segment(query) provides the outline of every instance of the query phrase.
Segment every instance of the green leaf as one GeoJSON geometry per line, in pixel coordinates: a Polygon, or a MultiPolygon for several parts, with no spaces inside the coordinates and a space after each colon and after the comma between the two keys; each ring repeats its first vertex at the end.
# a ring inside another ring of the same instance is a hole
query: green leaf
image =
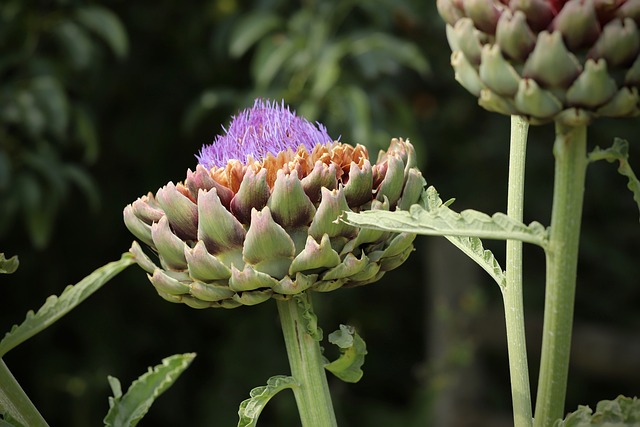
{"type": "Polygon", "coordinates": [[[409,211],[397,211],[393,212],[378,210],[358,213],[346,211],[340,219],[347,223],[356,226],[394,232],[407,232],[426,235],[449,236],[469,236],[483,238],[505,240],[517,240],[538,245],[544,248],[548,238],[546,229],[539,223],[533,222],[528,226],[501,213],[497,213],[492,216],[473,210],[466,210],[458,213],[450,209],[447,203],[442,203],[434,187],[429,187],[423,196],[426,206],[412,205],[409,211]]]}
{"type": "Polygon", "coordinates": [[[57,138],[61,140],[65,140],[69,119],[69,103],[64,89],[58,80],[50,76],[42,76],[32,80],[30,87],[36,103],[43,115],[46,121],[46,125],[52,134],[57,138]]]}
{"type": "Polygon", "coordinates": [[[147,412],[155,400],[159,396],[171,386],[180,375],[191,363],[195,357],[195,353],[185,353],[171,356],[163,359],[161,364],[151,368],[131,384],[127,391],[123,396],[119,380],[113,376],[108,378],[114,397],[109,398],[109,411],[104,419],[105,426],[114,427],[127,427],[137,425],[147,412]]]}
{"type": "Polygon", "coordinates": [[[12,162],[7,154],[3,148],[0,152],[0,191],[5,192],[9,189],[10,184],[12,180],[13,171],[13,167],[12,162]]]}
{"type": "Polygon", "coordinates": [[[361,368],[364,363],[364,358],[367,353],[366,344],[362,338],[357,334],[354,327],[340,324],[340,329],[330,334],[328,338],[331,343],[337,345],[340,349],[341,354],[339,358],[332,362],[325,365],[325,369],[331,372],[337,377],[345,382],[354,383],[358,382],[363,376],[363,372],[361,368]]]}
{"type": "Polygon", "coordinates": [[[365,61],[365,67],[372,69],[363,71],[368,74],[375,74],[375,71],[394,72],[399,63],[414,70],[424,76],[431,70],[428,62],[421,51],[416,44],[382,32],[373,32],[368,34],[357,34],[353,36],[349,44],[352,55],[357,56],[361,56],[361,60],[367,59],[366,55],[373,56],[367,61],[365,61]]]}
{"type": "Polygon", "coordinates": [[[618,172],[622,175],[628,178],[628,182],[627,186],[631,191],[640,211],[640,182],[631,168],[628,162],[628,156],[629,146],[628,141],[619,138],[615,138],[612,147],[603,150],[597,147],[589,154],[589,160],[592,161],[605,160],[610,163],[615,161],[619,162],[618,172]]]}
{"type": "Polygon", "coordinates": [[[83,169],[73,164],[70,163],[63,166],[61,171],[68,180],[76,184],[85,196],[91,208],[95,211],[99,210],[100,204],[99,190],[91,176],[83,169]]]}
{"type": "Polygon", "coordinates": [[[292,296],[296,301],[298,309],[301,313],[301,315],[305,322],[305,329],[307,333],[317,341],[321,341],[323,337],[323,331],[318,325],[318,321],[317,317],[314,312],[309,299],[305,298],[302,294],[292,296]]]}
{"type": "Polygon", "coordinates": [[[79,105],[75,105],[74,112],[74,132],[75,136],[84,149],[84,161],[91,164],[97,160],[99,149],[99,140],[98,133],[93,120],[86,108],[79,105]]]}
{"type": "Polygon", "coordinates": [[[60,296],[49,296],[45,303],[36,313],[29,311],[24,322],[13,327],[0,342],[0,357],[4,356],[7,352],[49,326],[73,309],[108,281],[127,267],[136,262],[129,253],[124,253],[120,260],[112,262],[96,270],[74,286],[68,286],[60,296]]]}
{"type": "Polygon", "coordinates": [[[4,361],[0,357],[0,419],[16,427],[47,427],[47,423],[38,410],[33,404],[7,366],[4,361]]]}
{"type": "Polygon", "coordinates": [[[191,132],[206,118],[210,115],[212,110],[221,106],[226,106],[233,105],[234,101],[240,98],[238,92],[232,89],[224,87],[214,88],[203,91],[200,95],[187,109],[182,121],[182,129],[186,132],[191,132]]]}
{"type": "Polygon", "coordinates": [[[68,57],[73,67],[78,70],[87,68],[92,60],[94,47],[90,38],[86,31],[75,23],[69,20],[63,20],[55,29],[55,35],[61,47],[68,57]]]}
{"type": "Polygon", "coordinates": [[[277,40],[270,38],[263,41],[258,46],[251,65],[251,73],[257,88],[263,90],[269,87],[272,81],[282,70],[283,66],[297,50],[296,45],[287,37],[277,40]]]}
{"type": "Polygon", "coordinates": [[[125,28],[119,18],[111,11],[103,7],[94,5],[79,8],[76,12],[77,21],[90,31],[103,40],[110,48],[116,57],[120,59],[124,58],[128,51],[128,40],[125,28]]]}
{"type": "Polygon", "coordinates": [[[45,114],[40,108],[34,95],[30,88],[18,91],[17,90],[16,99],[16,112],[19,125],[31,136],[35,138],[40,137],[46,128],[47,123],[45,114]]]}
{"type": "Polygon", "coordinates": [[[587,406],[579,406],[578,410],[567,415],[564,420],[559,420],[554,423],[554,427],[636,427],[640,426],[640,401],[637,397],[631,398],[620,395],[614,400],[605,400],[598,402],[595,413],[587,406]]]}
{"type": "Polygon", "coordinates": [[[272,31],[283,26],[283,21],[279,15],[258,11],[247,15],[235,26],[230,38],[231,38],[229,49],[231,56],[237,58],[241,56],[256,43],[272,31]]]}
{"type": "Polygon", "coordinates": [[[4,253],[0,253],[0,274],[10,274],[14,273],[17,269],[19,265],[18,255],[15,255],[7,260],[4,253]]]}
{"type": "Polygon", "coordinates": [[[255,427],[257,423],[260,414],[270,399],[276,394],[284,389],[298,387],[299,385],[293,377],[289,376],[282,376],[280,375],[269,378],[266,386],[262,386],[255,388],[250,391],[250,398],[241,402],[238,413],[239,417],[238,427],[255,427]]]}
{"type": "Polygon", "coordinates": [[[0,427],[19,427],[19,424],[14,424],[6,420],[2,419],[0,419],[0,427]]]}
{"type": "Polygon", "coordinates": [[[443,203],[434,187],[430,187],[423,193],[421,205],[413,205],[409,211],[366,211],[361,213],[345,212],[340,220],[359,227],[436,236],[443,236],[467,255],[482,268],[502,287],[506,286],[506,279],[503,270],[491,252],[484,249],[481,238],[522,240],[546,248],[547,240],[547,232],[541,224],[534,222],[527,226],[500,213],[489,216],[478,211],[468,210],[458,213],[448,207],[452,201],[443,203]]]}
{"type": "Polygon", "coordinates": [[[504,271],[491,251],[484,249],[482,242],[479,238],[475,237],[449,236],[443,236],[469,257],[488,273],[501,288],[506,287],[506,277],[504,271]]]}

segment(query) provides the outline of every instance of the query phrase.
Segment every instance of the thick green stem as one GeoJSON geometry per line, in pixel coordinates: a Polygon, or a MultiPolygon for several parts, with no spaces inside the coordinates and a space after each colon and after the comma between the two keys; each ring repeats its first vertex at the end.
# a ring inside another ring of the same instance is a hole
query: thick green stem
{"type": "Polygon", "coordinates": [[[17,421],[26,426],[33,427],[46,427],[48,425],[37,409],[30,400],[20,385],[10,371],[3,360],[0,357],[0,409],[10,415],[17,421]]]}
{"type": "MultiPolygon", "coordinates": [[[[532,427],[532,409],[525,334],[522,274],[522,242],[517,240],[506,240],[506,285],[503,289],[503,298],[505,314],[514,422],[514,427],[532,427]]],[[[522,222],[523,218],[524,188],[524,179],[528,125],[521,116],[511,116],[511,142],[509,168],[507,215],[512,218],[522,222]]]]}
{"type": "Polygon", "coordinates": [[[320,338],[312,308],[309,294],[304,293],[299,296],[285,301],[277,301],[286,347],[292,374],[299,386],[293,388],[295,398],[303,427],[326,427],[337,426],[328,386],[319,343],[320,338]]]}
{"type": "Polygon", "coordinates": [[[541,361],[535,416],[535,427],[550,427],[554,421],[563,417],[568,373],[575,294],[579,239],[587,161],[586,146],[586,126],[568,126],[557,123],[554,153],[556,161],[554,190],[550,234],[546,254],[547,270],[544,318],[541,361]]]}

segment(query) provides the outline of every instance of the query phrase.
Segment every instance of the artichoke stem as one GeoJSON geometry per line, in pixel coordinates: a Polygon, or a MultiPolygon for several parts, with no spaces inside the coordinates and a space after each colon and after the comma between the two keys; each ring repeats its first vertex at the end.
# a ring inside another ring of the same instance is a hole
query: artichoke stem
{"type": "Polygon", "coordinates": [[[331,400],[322,356],[316,327],[309,319],[309,315],[314,316],[311,312],[311,302],[309,296],[306,292],[287,300],[277,300],[277,304],[292,375],[299,384],[293,389],[296,402],[303,427],[335,427],[337,424],[331,400]]]}
{"type": "Polygon", "coordinates": [[[553,202],[549,240],[546,252],[546,284],[542,349],[534,425],[538,427],[549,426],[563,417],[568,373],[574,306],[580,230],[587,162],[586,147],[587,132],[586,125],[570,126],[557,122],[554,147],[555,165],[555,176],[553,202]]]}
{"type": "MultiPolygon", "coordinates": [[[[506,285],[503,289],[503,297],[507,336],[514,423],[515,427],[532,427],[532,408],[527,356],[524,315],[522,272],[522,242],[517,240],[506,240],[506,285]]],[[[522,222],[523,217],[525,164],[528,124],[521,116],[511,116],[511,145],[510,150],[507,213],[509,217],[522,222]]]]}
{"type": "Polygon", "coordinates": [[[19,422],[25,425],[36,427],[47,427],[48,425],[38,410],[33,404],[20,385],[10,371],[2,359],[0,357],[0,407],[11,415],[19,422]]]}

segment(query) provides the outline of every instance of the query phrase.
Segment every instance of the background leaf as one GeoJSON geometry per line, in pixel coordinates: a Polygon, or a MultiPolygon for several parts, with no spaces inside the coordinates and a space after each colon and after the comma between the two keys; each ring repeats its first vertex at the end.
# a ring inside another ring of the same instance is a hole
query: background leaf
{"type": "Polygon", "coordinates": [[[235,25],[230,37],[229,52],[231,56],[236,58],[241,56],[262,38],[272,31],[282,27],[283,21],[278,15],[262,11],[256,11],[245,16],[235,25]]]}
{"type": "Polygon", "coordinates": [[[125,28],[118,17],[111,11],[103,7],[95,5],[90,6],[85,6],[76,10],[76,17],[79,23],[99,37],[109,46],[116,57],[122,59],[128,54],[128,40],[125,28]]]}
{"type": "Polygon", "coordinates": [[[114,396],[109,398],[110,409],[104,420],[105,426],[114,427],[131,427],[137,425],[147,412],[153,403],[163,392],[167,390],[191,363],[195,357],[195,352],[170,356],[164,359],[161,364],[151,368],[132,383],[126,393],[122,395],[119,381],[113,377],[108,377],[114,396]]]}

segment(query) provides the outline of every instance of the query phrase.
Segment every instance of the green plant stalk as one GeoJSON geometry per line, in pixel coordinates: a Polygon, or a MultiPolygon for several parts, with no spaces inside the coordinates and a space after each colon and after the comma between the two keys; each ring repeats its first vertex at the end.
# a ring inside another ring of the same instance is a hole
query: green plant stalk
{"type": "Polygon", "coordinates": [[[5,412],[23,425],[31,427],[46,427],[48,424],[31,401],[15,378],[6,365],[4,361],[0,357],[0,410],[5,412]]]}
{"type": "Polygon", "coordinates": [[[292,375],[299,384],[293,390],[303,427],[331,427],[337,425],[326,376],[319,341],[309,333],[309,328],[316,330],[315,324],[311,325],[309,319],[304,317],[305,309],[310,311],[311,305],[310,297],[306,292],[297,297],[284,301],[278,300],[277,304],[292,375]]]}
{"type": "MultiPolygon", "coordinates": [[[[502,289],[506,326],[511,386],[514,423],[515,427],[531,427],[533,423],[530,385],[528,368],[524,316],[522,272],[522,242],[518,240],[506,240],[506,286],[502,289]]],[[[511,133],[509,167],[507,207],[507,216],[522,222],[523,218],[525,164],[528,128],[528,124],[521,116],[511,116],[511,133]]]]}
{"type": "Polygon", "coordinates": [[[547,268],[542,349],[534,425],[538,427],[546,427],[552,425],[554,421],[563,417],[569,364],[577,270],[579,239],[583,202],[586,169],[588,162],[586,150],[586,142],[587,136],[586,125],[570,126],[556,123],[556,137],[554,145],[555,167],[555,178],[550,233],[546,256],[547,268]]]}

